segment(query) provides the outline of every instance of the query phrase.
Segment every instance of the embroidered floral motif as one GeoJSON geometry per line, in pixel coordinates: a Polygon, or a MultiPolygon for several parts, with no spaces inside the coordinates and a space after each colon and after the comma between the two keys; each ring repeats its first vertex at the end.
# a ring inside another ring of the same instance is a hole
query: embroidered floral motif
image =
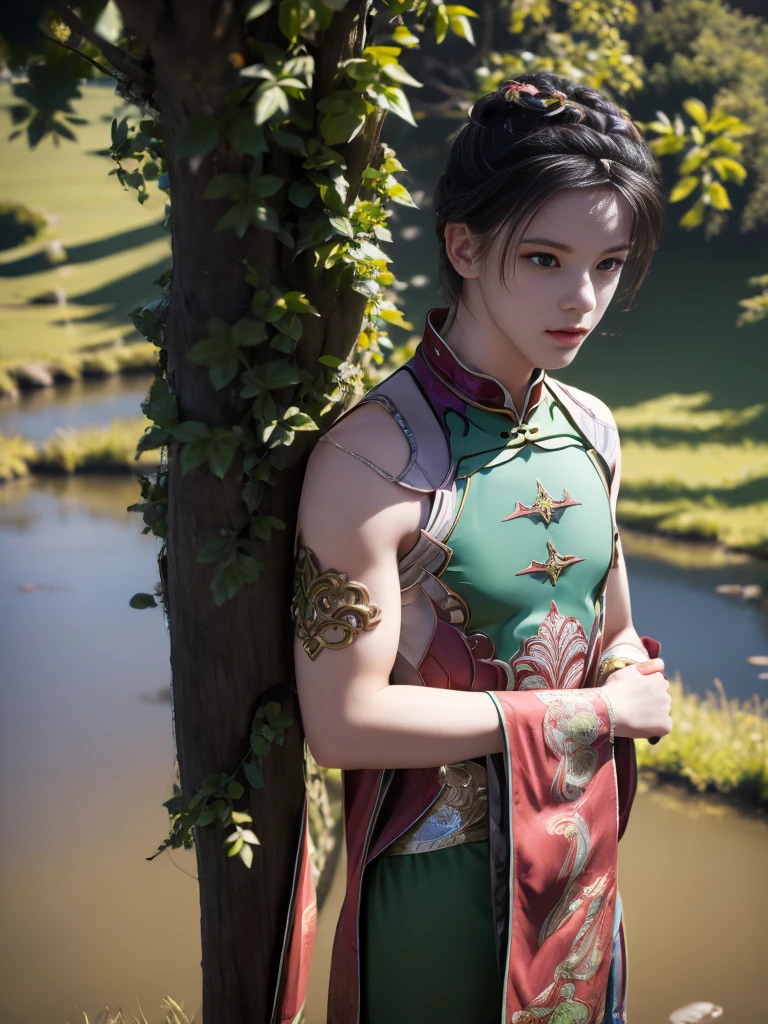
{"type": "Polygon", "coordinates": [[[588,648],[588,638],[579,620],[573,616],[560,615],[554,599],[546,616],[540,625],[537,634],[524,640],[520,652],[511,662],[515,681],[515,688],[519,690],[540,689],[572,689],[582,685],[588,648]]]}

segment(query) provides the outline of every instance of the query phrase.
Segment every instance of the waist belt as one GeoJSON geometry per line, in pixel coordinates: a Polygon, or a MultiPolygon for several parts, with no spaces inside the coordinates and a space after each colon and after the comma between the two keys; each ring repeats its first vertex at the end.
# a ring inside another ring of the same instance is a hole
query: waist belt
{"type": "Polygon", "coordinates": [[[487,784],[486,768],[471,759],[453,764],[440,766],[438,770],[440,780],[443,784],[436,800],[419,819],[381,852],[385,856],[428,852],[467,842],[489,839],[487,784]]]}

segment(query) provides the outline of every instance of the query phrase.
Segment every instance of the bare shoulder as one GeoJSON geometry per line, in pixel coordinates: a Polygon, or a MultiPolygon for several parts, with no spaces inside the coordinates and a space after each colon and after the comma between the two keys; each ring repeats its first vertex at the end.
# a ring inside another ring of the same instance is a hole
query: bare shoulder
{"type": "Polygon", "coordinates": [[[410,456],[410,445],[392,416],[377,403],[370,402],[352,409],[326,433],[328,439],[318,441],[307,462],[298,514],[299,529],[305,543],[316,550],[324,550],[331,559],[343,553],[348,557],[368,558],[399,557],[412,546],[418,536],[425,495],[408,489],[382,475],[361,459],[365,459],[395,477],[406,465],[410,456]]]}
{"type": "Polygon", "coordinates": [[[562,385],[580,402],[594,413],[597,418],[615,426],[615,420],[611,411],[607,404],[595,395],[582,389],[578,388],[571,384],[557,381],[562,385]]]}
{"type": "Polygon", "coordinates": [[[326,437],[359,454],[392,475],[397,476],[408,463],[411,452],[410,445],[395,419],[379,402],[371,401],[354,407],[327,431],[326,437]]]}

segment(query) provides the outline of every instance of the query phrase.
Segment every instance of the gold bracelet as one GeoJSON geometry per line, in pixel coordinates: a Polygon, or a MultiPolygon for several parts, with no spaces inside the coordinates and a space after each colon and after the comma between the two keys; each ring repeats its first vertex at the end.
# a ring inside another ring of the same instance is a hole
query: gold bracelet
{"type": "Polygon", "coordinates": [[[600,694],[606,704],[608,710],[610,725],[609,739],[611,744],[614,745],[615,735],[615,717],[611,699],[602,690],[600,694]]]}
{"type": "Polygon", "coordinates": [[[598,667],[595,686],[601,686],[609,674],[618,669],[633,664],[638,664],[650,660],[648,653],[636,645],[628,643],[620,643],[607,648],[602,654],[598,667]],[[636,657],[635,652],[644,656],[636,657]]]}

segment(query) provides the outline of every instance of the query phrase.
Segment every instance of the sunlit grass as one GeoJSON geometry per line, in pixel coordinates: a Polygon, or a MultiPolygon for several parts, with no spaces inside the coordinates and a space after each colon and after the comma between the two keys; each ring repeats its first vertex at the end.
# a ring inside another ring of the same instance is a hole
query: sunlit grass
{"type": "MultiPolygon", "coordinates": [[[[0,167],[0,197],[45,213],[50,223],[42,237],[0,253],[0,368],[53,357],[91,345],[138,337],[129,315],[132,309],[161,293],[152,283],[170,262],[169,236],[160,227],[167,197],[153,186],[148,202],[139,205],[134,192],[124,191],[111,171],[117,165],[108,157],[97,154],[109,146],[111,117],[122,117],[126,108],[110,89],[83,84],[83,99],[74,102],[75,113],[88,118],[90,123],[76,126],[78,142],[54,147],[45,139],[33,150],[28,147],[25,135],[6,145],[0,167]],[[63,288],[68,304],[34,303],[30,300],[63,288]],[[60,243],[65,259],[50,253],[49,243],[60,243]]],[[[10,84],[0,82],[0,132],[5,138],[11,131],[9,109],[13,102],[10,84]]]]}
{"type": "Polygon", "coordinates": [[[714,410],[701,408],[711,401],[712,395],[708,392],[696,392],[687,394],[671,393],[654,398],[626,407],[613,407],[612,412],[622,436],[663,431],[670,433],[696,434],[729,431],[738,429],[758,418],[768,408],[765,404],[752,406],[739,410],[728,409],[714,410]]]}
{"type": "Polygon", "coordinates": [[[748,437],[731,444],[705,441],[696,444],[683,442],[666,445],[622,439],[622,487],[629,487],[634,491],[643,487],[658,489],[673,489],[678,493],[731,489],[759,480],[768,481],[768,443],[756,441],[748,437]]]}
{"type": "Polygon", "coordinates": [[[638,741],[636,745],[638,768],[651,770],[660,777],[687,782],[701,792],[709,789],[722,794],[737,796],[752,804],[768,807],[768,700],[761,701],[757,694],[752,700],[740,702],[735,698],[727,698],[720,679],[714,679],[714,689],[703,696],[685,692],[679,673],[670,680],[673,729],[655,745],[638,741]]]}
{"type": "Polygon", "coordinates": [[[0,435],[0,482],[6,482],[10,480],[27,476],[30,472],[29,464],[36,454],[36,448],[34,443],[19,435],[8,436],[0,435]]]}
{"type": "Polygon", "coordinates": [[[119,472],[136,472],[158,463],[157,451],[143,452],[138,460],[134,459],[137,442],[144,430],[151,423],[144,417],[129,417],[113,421],[107,428],[60,428],[49,438],[38,445],[18,435],[8,437],[0,434],[0,483],[32,473],[119,472]]]}
{"type": "Polygon", "coordinates": [[[138,461],[134,460],[137,442],[143,431],[150,423],[145,417],[116,419],[108,428],[58,429],[52,437],[38,446],[36,456],[29,462],[32,472],[59,472],[68,473],[88,471],[135,471],[140,467],[158,462],[156,451],[144,452],[138,461]]]}

